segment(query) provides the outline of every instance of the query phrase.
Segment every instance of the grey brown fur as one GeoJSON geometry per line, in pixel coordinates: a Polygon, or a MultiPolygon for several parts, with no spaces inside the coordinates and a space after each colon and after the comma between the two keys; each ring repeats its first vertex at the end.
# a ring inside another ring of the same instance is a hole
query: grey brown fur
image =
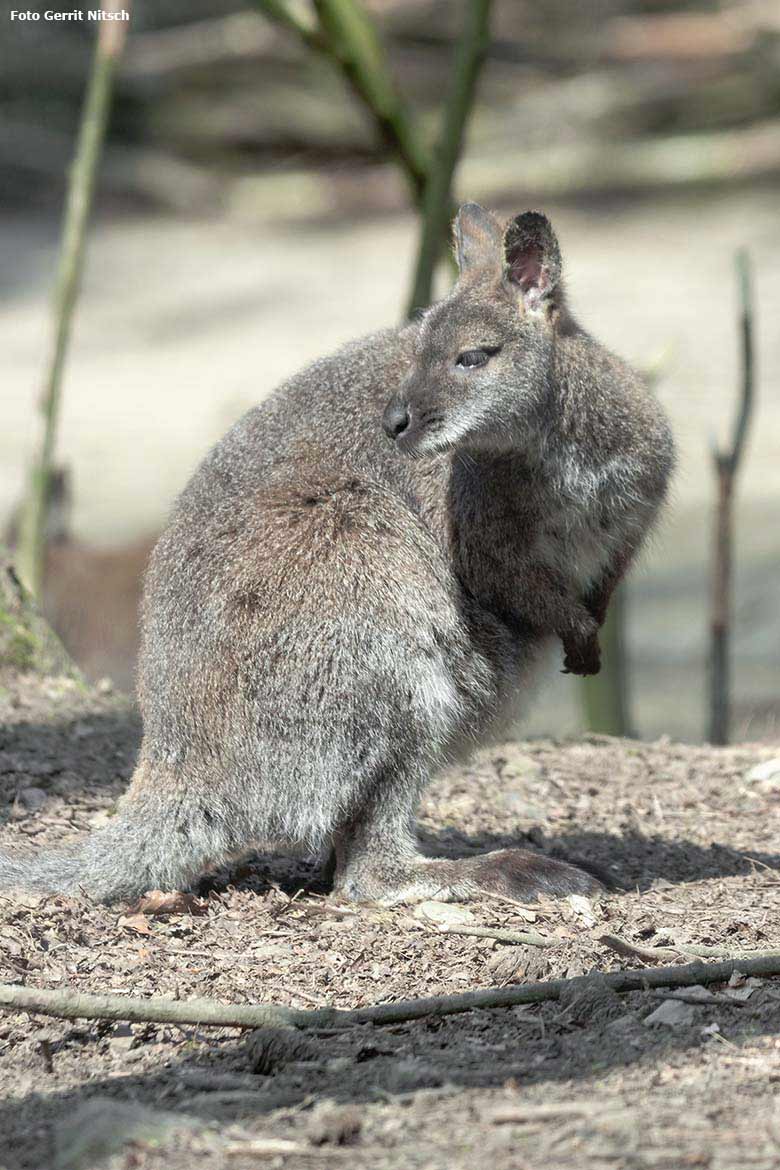
{"type": "Polygon", "coordinates": [[[454,229],[461,276],[451,294],[411,325],[369,336],[310,366],[236,424],[206,458],[181,496],[153,555],[146,580],[139,685],[145,735],[136,772],[115,822],[67,854],[0,858],[0,881],[68,891],[81,886],[100,899],[128,898],[150,887],[182,888],[209,866],[257,846],[300,851],[335,850],[335,888],[346,897],[394,902],[432,896],[458,899],[485,888],[519,897],[589,891],[595,880],[575,866],[528,851],[507,850],[456,860],[420,855],[414,832],[415,807],[432,771],[511,727],[546,650],[560,638],[567,669],[585,674],[599,669],[597,632],[614,586],[625,572],[663,501],[674,456],[665,416],[638,376],[579,327],[565,306],[557,241],[545,216],[526,212],[504,230],[492,216],[472,203],[461,209],[454,229]]]}

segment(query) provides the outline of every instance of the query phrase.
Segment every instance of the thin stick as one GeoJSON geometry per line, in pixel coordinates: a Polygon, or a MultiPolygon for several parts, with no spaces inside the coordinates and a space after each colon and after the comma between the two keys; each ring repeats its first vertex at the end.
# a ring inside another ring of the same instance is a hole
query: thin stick
{"type": "Polygon", "coordinates": [[[735,483],[754,405],[754,383],[753,309],[749,255],[742,249],[735,255],[740,304],[739,327],[741,350],[741,395],[733,427],[730,449],[723,450],[713,445],[712,456],[717,482],[717,500],[714,525],[714,546],[712,576],[710,670],[710,711],[709,742],[723,745],[729,741],[730,723],[730,644],[732,597],[733,498],[735,483]]]}
{"type": "Polygon", "coordinates": [[[416,267],[406,315],[430,304],[434,274],[446,242],[448,225],[451,217],[453,177],[462,151],[466,127],[473,107],[476,85],[488,46],[491,0],[468,0],[468,9],[462,33],[456,48],[451,86],[447,99],[440,133],[430,166],[422,204],[423,218],[416,267]]]}
{"type": "Polygon", "coordinates": [[[760,956],[764,952],[750,951],[743,951],[738,948],[731,948],[714,946],[682,944],[666,947],[650,947],[637,945],[619,937],[610,935],[602,935],[598,941],[623,956],[651,962],[666,959],[673,959],[680,955],[695,958],[719,958],[736,960],[743,955],[748,958],[760,956]]]}
{"type": "MultiPolygon", "coordinates": [[[[43,426],[39,449],[32,463],[29,489],[22,519],[17,560],[20,576],[32,594],[39,597],[42,582],[45,535],[52,464],[60,412],[63,373],[83,266],[86,230],[92,204],[97,171],[106,129],[117,62],[123,49],[127,26],[126,21],[102,20],[99,25],[74,159],[68,185],[57,280],[54,298],[54,332],[40,406],[43,426]]],[[[130,8],[130,0],[104,0],[102,10],[112,14],[130,8]]]]}
{"type": "MultiPolygon", "coordinates": [[[[211,1000],[176,1001],[157,998],[145,999],[83,993],[66,989],[39,989],[16,985],[0,985],[0,1007],[71,1019],[82,1018],[232,1027],[247,1029],[269,1026],[295,1027],[350,1026],[369,1023],[380,1025],[397,1023],[430,1016],[442,1016],[480,1009],[505,1007],[558,1000],[563,990],[572,985],[571,978],[553,981],[471,991],[460,994],[384,1003],[353,1010],[327,1008],[308,1010],[288,1008],[276,1005],[227,1005],[211,1000]]],[[[749,959],[723,961],[709,964],[699,961],[684,965],[605,973],[598,978],[618,993],[657,987],[677,987],[728,981],[736,971],[746,976],[766,977],[780,975],[780,952],[768,952],[749,959]]]]}
{"type": "Polygon", "coordinates": [[[493,939],[506,945],[528,945],[540,947],[550,947],[556,945],[560,940],[533,932],[513,931],[481,927],[459,926],[457,927],[445,927],[438,933],[493,939]]]}

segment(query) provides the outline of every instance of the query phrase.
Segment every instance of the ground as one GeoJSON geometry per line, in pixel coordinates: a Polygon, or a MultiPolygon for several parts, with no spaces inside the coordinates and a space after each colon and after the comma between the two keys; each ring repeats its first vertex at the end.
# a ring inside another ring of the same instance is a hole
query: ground
{"type": "MultiPolygon", "coordinates": [[[[675,1024],[647,1022],[664,998],[649,990],[617,996],[596,979],[574,984],[560,1002],[463,1014],[396,1025],[321,1030],[259,1038],[229,1029],[71,1022],[13,1012],[0,1015],[0,1165],[7,1170],[93,1167],[195,1170],[262,1166],[457,1170],[481,1161],[498,1170],[707,1167],[711,1170],[767,1170],[780,1164],[780,982],[736,980],[699,1004],[673,1004],[675,1024]]],[[[766,744],[719,749],[593,738],[577,742],[530,741],[497,749],[432,784],[420,826],[427,846],[458,853],[516,841],[594,863],[621,887],[600,899],[520,905],[490,898],[462,907],[357,908],[331,902],[318,889],[315,867],[282,859],[257,859],[205,881],[189,913],[161,916],[73,897],[0,896],[0,981],[40,987],[290,1005],[346,1007],[641,966],[599,940],[614,934],[641,947],[708,945],[731,951],[780,949],[780,837],[777,822],[780,787],[750,772],[779,752],[766,744]],[[442,924],[542,933],[552,946],[517,946],[442,931],[442,924]]],[[[127,701],[60,682],[5,678],[0,696],[1,843],[40,848],[87,830],[108,816],[132,769],[139,724],[127,701]]]]}

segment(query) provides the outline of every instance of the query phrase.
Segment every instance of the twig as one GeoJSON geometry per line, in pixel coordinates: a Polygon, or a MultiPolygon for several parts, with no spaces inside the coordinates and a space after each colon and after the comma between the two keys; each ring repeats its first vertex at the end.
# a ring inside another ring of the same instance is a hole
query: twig
{"type": "Polygon", "coordinates": [[[513,931],[481,927],[459,926],[449,926],[442,929],[440,933],[492,939],[507,945],[528,945],[540,947],[547,947],[554,946],[559,940],[533,932],[513,931]]]}
{"type": "Polygon", "coordinates": [[[323,34],[347,81],[371,114],[382,139],[401,162],[415,203],[420,204],[428,181],[430,160],[418,137],[403,100],[394,82],[375,25],[358,0],[313,0],[323,34]]]}
{"type": "Polygon", "coordinates": [[[573,1117],[588,1117],[604,1111],[604,1105],[596,1101],[564,1102],[556,1103],[524,1104],[510,1104],[500,1105],[487,1115],[491,1124],[524,1123],[542,1120],[557,1120],[573,1117]]]}
{"type": "Polygon", "coordinates": [[[284,27],[294,32],[306,47],[323,56],[340,71],[369,114],[381,139],[400,161],[415,203],[420,205],[426,183],[429,164],[427,153],[417,134],[393,79],[373,23],[355,0],[314,0],[320,26],[301,20],[285,0],[253,0],[255,7],[284,27]]]}
{"type": "Polygon", "coordinates": [[[623,956],[651,962],[666,959],[673,959],[680,955],[695,958],[717,958],[735,960],[741,957],[756,958],[770,952],[746,951],[734,948],[693,944],[676,944],[666,947],[650,947],[638,945],[616,936],[604,935],[597,940],[623,956]]]}
{"type": "MultiPolygon", "coordinates": [[[[96,175],[106,129],[117,62],[122,52],[127,25],[125,21],[103,20],[99,26],[73,165],[69,179],[54,303],[54,338],[45,376],[40,408],[43,425],[40,446],[31,468],[30,484],[22,521],[17,562],[21,578],[34,596],[39,596],[42,580],[45,531],[52,463],[60,412],[62,379],[73,317],[82,273],[87,224],[92,204],[96,175]]],[[[115,14],[122,6],[119,0],[104,0],[103,10],[115,14]]],[[[125,8],[130,9],[130,0],[121,0],[125,8]]]]}
{"type": "MultiPolygon", "coordinates": [[[[39,989],[16,985],[0,985],[0,1007],[71,1019],[100,1019],[232,1027],[246,1029],[271,1026],[292,1027],[352,1026],[362,1024],[394,1024],[424,1017],[449,1015],[480,1009],[505,1007],[558,1000],[563,990],[573,985],[571,978],[546,982],[476,990],[453,995],[384,1003],[352,1010],[328,1008],[305,1010],[273,1005],[227,1005],[211,1000],[176,1001],[157,998],[144,999],[83,993],[67,989],[39,989]]],[[[780,952],[768,952],[749,959],[723,961],[709,964],[699,961],[684,965],[605,973],[598,978],[618,993],[657,987],[677,987],[728,981],[736,971],[746,976],[766,977],[780,975],[780,952]]]]}
{"type": "Polygon", "coordinates": [[[440,134],[433,153],[422,203],[423,218],[417,260],[407,312],[410,316],[416,309],[425,307],[431,302],[433,278],[437,264],[445,245],[452,208],[452,188],[454,173],[461,154],[466,127],[473,105],[477,81],[489,42],[489,25],[492,0],[468,0],[467,14],[455,54],[451,87],[446,101],[440,134]]]}
{"type": "Polygon", "coordinates": [[[710,712],[709,741],[715,744],[726,744],[729,739],[730,711],[730,637],[732,590],[733,498],[735,483],[745,443],[754,403],[753,310],[749,255],[742,249],[735,255],[740,303],[739,328],[741,344],[741,395],[733,427],[730,449],[721,449],[713,444],[712,455],[718,490],[714,529],[714,548],[712,574],[710,673],[710,712]]]}

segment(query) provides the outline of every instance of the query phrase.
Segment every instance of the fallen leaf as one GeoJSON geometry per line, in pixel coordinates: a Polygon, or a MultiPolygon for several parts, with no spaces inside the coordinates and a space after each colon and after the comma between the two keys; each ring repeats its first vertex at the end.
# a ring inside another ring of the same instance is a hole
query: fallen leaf
{"type": "Polygon", "coordinates": [[[160,890],[150,890],[140,897],[130,909],[133,915],[163,916],[181,914],[200,915],[208,912],[208,903],[192,894],[180,891],[164,892],[160,890]]]}
{"type": "Polygon", "coordinates": [[[581,895],[575,894],[568,896],[567,900],[573,910],[583,921],[586,926],[590,927],[595,925],[597,921],[592,905],[588,899],[581,895]]]}
{"type": "Polygon", "coordinates": [[[414,917],[432,922],[443,928],[474,923],[474,916],[471,910],[464,906],[454,903],[439,902],[434,900],[428,900],[420,903],[414,910],[414,917]]]}
{"type": "Polygon", "coordinates": [[[124,915],[119,918],[117,924],[120,927],[142,934],[152,934],[151,927],[146,917],[142,914],[135,914],[131,915],[124,915]]]}

